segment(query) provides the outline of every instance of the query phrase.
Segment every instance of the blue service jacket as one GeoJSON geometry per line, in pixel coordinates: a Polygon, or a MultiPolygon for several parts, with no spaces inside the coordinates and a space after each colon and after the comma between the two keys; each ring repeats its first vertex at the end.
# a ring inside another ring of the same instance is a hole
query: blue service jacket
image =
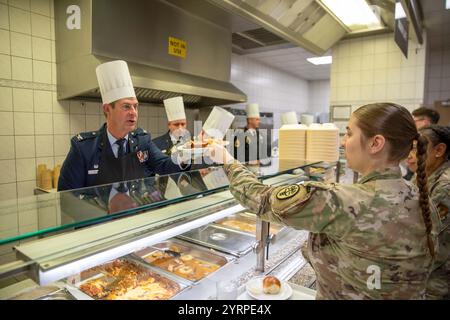
{"type": "Polygon", "coordinates": [[[168,132],[154,139],[153,140],[154,144],[165,154],[169,154],[173,146],[173,143],[171,139],[169,131],[168,132]]]}
{"type": "MultiPolygon", "coordinates": [[[[106,128],[105,124],[97,131],[80,133],[71,139],[71,148],[62,166],[58,182],[58,191],[89,187],[95,185],[95,181],[101,167],[100,160],[103,147],[102,137],[106,128]]],[[[152,176],[156,173],[162,175],[183,171],[178,164],[173,162],[171,158],[160,151],[153,142],[150,134],[141,128],[138,128],[129,134],[131,152],[143,151],[147,151],[148,159],[144,162],[146,177],[152,176]]]]}

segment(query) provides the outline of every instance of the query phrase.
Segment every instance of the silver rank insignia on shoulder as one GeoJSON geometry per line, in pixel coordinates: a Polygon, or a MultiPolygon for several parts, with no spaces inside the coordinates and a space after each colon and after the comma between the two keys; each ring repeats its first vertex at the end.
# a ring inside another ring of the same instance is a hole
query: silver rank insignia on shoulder
{"type": "Polygon", "coordinates": [[[287,186],[283,188],[277,193],[276,198],[279,200],[283,200],[288,199],[294,196],[299,192],[300,188],[299,186],[294,184],[294,185],[287,186]]]}
{"type": "Polygon", "coordinates": [[[148,151],[146,150],[144,151],[138,151],[136,154],[138,159],[140,163],[142,163],[148,160],[148,151]]]}
{"type": "Polygon", "coordinates": [[[83,138],[80,133],[79,135],[78,133],[77,138],[79,141],[83,140],[83,138]]]}

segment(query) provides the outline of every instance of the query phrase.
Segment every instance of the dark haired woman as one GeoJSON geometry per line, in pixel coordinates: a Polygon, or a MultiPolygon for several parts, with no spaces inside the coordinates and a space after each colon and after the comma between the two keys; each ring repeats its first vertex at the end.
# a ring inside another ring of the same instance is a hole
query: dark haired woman
{"type": "Polygon", "coordinates": [[[429,193],[431,199],[438,210],[441,221],[439,236],[439,247],[434,264],[432,273],[427,284],[427,298],[432,299],[450,299],[450,219],[448,214],[450,206],[450,162],[449,158],[450,152],[450,126],[431,125],[420,130],[421,135],[425,136],[428,141],[426,164],[426,170],[428,178],[429,193]]]}
{"type": "Polygon", "coordinates": [[[307,258],[315,270],[317,277],[317,299],[420,299],[425,297],[426,281],[430,273],[437,240],[432,221],[438,219],[436,211],[431,211],[428,202],[424,157],[420,157],[419,170],[421,178],[420,191],[411,183],[402,179],[398,161],[407,157],[415,139],[419,138],[418,155],[424,155],[426,148],[426,139],[419,136],[412,116],[406,108],[393,104],[381,103],[360,107],[351,117],[343,143],[348,166],[363,175],[357,184],[349,185],[308,182],[303,185],[273,187],[261,184],[251,172],[235,161],[225,148],[216,144],[211,147],[211,155],[215,161],[227,163],[224,167],[230,180],[230,191],[241,204],[265,219],[285,224],[298,229],[305,229],[311,231],[308,243],[307,258]]]}

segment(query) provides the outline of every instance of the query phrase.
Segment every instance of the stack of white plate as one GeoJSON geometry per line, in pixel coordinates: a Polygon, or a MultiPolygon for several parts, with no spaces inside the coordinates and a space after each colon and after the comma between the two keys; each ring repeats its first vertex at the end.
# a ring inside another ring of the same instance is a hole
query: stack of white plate
{"type": "Polygon", "coordinates": [[[339,129],[335,125],[331,123],[326,124],[311,124],[308,129],[306,137],[306,159],[310,161],[326,161],[331,162],[339,160],[339,129]]]}
{"type": "Polygon", "coordinates": [[[280,160],[290,159],[301,160],[306,160],[306,136],[308,127],[305,125],[293,124],[288,125],[284,125],[280,128],[279,133],[279,156],[280,160]]]}

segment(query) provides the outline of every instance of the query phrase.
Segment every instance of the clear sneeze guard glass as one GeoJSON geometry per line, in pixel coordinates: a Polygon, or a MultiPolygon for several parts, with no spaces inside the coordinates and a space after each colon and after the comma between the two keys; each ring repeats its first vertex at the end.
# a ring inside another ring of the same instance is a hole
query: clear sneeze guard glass
{"type": "MultiPolygon", "coordinates": [[[[96,235],[96,239],[89,243],[88,239],[70,240],[72,230],[91,230],[86,226],[111,226],[105,222],[114,222],[125,225],[130,225],[126,235],[133,242],[149,230],[153,232],[169,228],[178,220],[188,221],[190,215],[194,217],[201,211],[207,215],[227,206],[231,200],[229,194],[225,197],[221,194],[228,189],[229,182],[222,166],[202,169],[111,184],[54,193],[44,194],[26,198],[13,199],[0,202],[0,214],[3,222],[0,231],[0,278],[4,278],[7,273],[15,275],[18,269],[29,271],[35,261],[42,268],[48,262],[48,268],[58,265],[58,259],[70,257],[70,252],[61,252],[59,256],[54,249],[51,254],[47,254],[46,250],[36,245],[36,241],[42,241],[53,235],[67,235],[67,241],[76,241],[70,248],[74,249],[72,260],[75,261],[84,255],[88,254],[98,246],[102,250],[123,244],[124,232],[119,235],[118,230],[105,228],[103,236],[96,235]],[[19,246],[29,246],[37,252],[38,259],[30,259],[14,252],[13,248],[19,246]],[[35,218],[31,219],[26,219],[28,214],[35,218]],[[141,223],[131,224],[140,219],[141,223]]],[[[319,162],[291,161],[280,162],[276,157],[259,165],[247,166],[251,171],[262,180],[277,177],[300,168],[304,169],[319,162]]]]}

